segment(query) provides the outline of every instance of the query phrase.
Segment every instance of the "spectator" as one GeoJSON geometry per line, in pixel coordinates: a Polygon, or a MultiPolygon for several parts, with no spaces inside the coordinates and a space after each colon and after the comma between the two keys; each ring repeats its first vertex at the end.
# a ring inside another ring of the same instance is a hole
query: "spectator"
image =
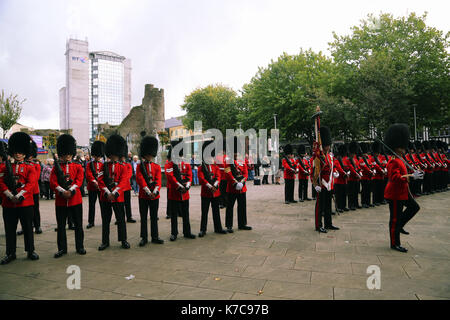
{"type": "MultiPolygon", "coordinates": [[[[139,191],[139,187],[136,180],[136,170],[137,166],[140,162],[138,158],[138,156],[134,155],[131,162],[132,167],[132,171],[131,184],[135,196],[138,195],[139,191]]],[[[130,153],[129,155],[131,155],[130,153]]]]}
{"type": "Polygon", "coordinates": [[[47,164],[47,160],[45,160],[42,162],[38,160],[41,168],[40,173],[41,171],[38,182],[39,186],[40,194],[40,198],[44,198],[45,196],[45,187],[44,183],[42,179],[42,173],[43,169],[47,164]]]}
{"type": "Polygon", "coordinates": [[[262,161],[262,168],[264,176],[263,177],[262,184],[269,184],[268,181],[268,176],[271,170],[271,168],[270,159],[267,157],[269,156],[264,156],[264,157],[262,161]]]}
{"type": "Polygon", "coordinates": [[[199,171],[197,169],[198,165],[196,161],[195,156],[196,155],[192,154],[190,163],[192,171],[193,177],[193,185],[197,185],[199,184],[197,172],[199,171]]]}
{"type": "Polygon", "coordinates": [[[47,161],[47,165],[44,165],[43,169],[41,172],[41,180],[43,181],[45,192],[45,196],[48,200],[53,199],[53,192],[50,187],[50,175],[53,168],[54,160],[52,159],[48,159],[47,161]]]}

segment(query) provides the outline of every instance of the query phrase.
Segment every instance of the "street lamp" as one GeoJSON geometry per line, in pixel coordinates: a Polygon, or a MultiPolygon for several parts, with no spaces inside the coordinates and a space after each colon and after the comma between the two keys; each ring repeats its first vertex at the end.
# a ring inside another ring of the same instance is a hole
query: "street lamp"
{"type": "Polygon", "coordinates": [[[276,118],[277,114],[273,114],[274,118],[274,129],[276,129],[276,118]]]}

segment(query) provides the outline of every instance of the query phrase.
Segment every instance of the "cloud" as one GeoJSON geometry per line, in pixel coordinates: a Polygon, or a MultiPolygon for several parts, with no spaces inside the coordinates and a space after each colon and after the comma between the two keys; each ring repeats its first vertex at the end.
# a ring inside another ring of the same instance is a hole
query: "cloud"
{"type": "Polygon", "coordinates": [[[37,128],[50,127],[59,128],[59,89],[65,85],[65,45],[68,37],[88,38],[90,51],[109,50],[132,59],[132,105],[140,105],[143,96],[145,83],[150,83],[165,90],[166,118],[184,113],[180,108],[185,96],[197,87],[215,83],[230,85],[237,90],[257,72],[258,66],[265,66],[284,52],[295,54],[300,48],[326,51],[333,31],[342,34],[350,33],[350,26],[355,25],[369,13],[390,12],[398,16],[414,11],[419,14],[429,11],[427,23],[448,32],[446,2],[435,1],[378,1],[374,2],[346,1],[323,1],[319,2],[286,0],[282,1],[254,0],[241,1],[233,0],[224,1],[204,0],[145,1],[99,0],[91,1],[27,0],[1,0],[0,5],[0,87],[27,99],[20,122],[37,128]]]}

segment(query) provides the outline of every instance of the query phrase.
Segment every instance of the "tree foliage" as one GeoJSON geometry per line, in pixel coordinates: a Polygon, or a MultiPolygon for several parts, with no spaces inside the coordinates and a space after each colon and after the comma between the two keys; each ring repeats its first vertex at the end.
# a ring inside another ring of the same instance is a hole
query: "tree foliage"
{"type": "Polygon", "coordinates": [[[202,121],[203,131],[211,128],[220,129],[225,136],[226,129],[236,129],[238,120],[237,119],[239,111],[238,104],[238,97],[236,92],[232,89],[220,84],[215,85],[210,85],[204,88],[199,88],[193,91],[192,93],[185,97],[184,104],[180,107],[187,112],[183,120],[183,124],[190,130],[194,130],[194,121],[202,121]]]}
{"type": "Polygon", "coordinates": [[[6,134],[12,126],[16,123],[19,118],[21,114],[22,108],[22,104],[26,101],[24,100],[20,101],[17,95],[9,94],[11,95],[7,96],[5,94],[3,89],[0,98],[0,126],[3,130],[3,138],[5,138],[6,134]]]}

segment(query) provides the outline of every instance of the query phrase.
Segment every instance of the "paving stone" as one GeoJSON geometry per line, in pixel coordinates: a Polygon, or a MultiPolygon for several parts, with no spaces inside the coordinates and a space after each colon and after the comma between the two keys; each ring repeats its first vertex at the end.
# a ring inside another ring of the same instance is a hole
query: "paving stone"
{"type": "Polygon", "coordinates": [[[215,290],[204,288],[200,288],[183,286],[179,286],[176,290],[169,295],[166,299],[175,300],[229,300],[233,296],[234,292],[231,291],[215,290]]]}
{"type": "Polygon", "coordinates": [[[286,282],[276,281],[267,281],[267,282],[263,289],[264,294],[271,296],[289,299],[296,299],[300,300],[304,299],[325,300],[329,300],[333,299],[333,290],[331,286],[321,286],[302,284],[286,282]]]}
{"type": "Polygon", "coordinates": [[[263,288],[266,281],[264,280],[247,278],[243,277],[232,277],[221,275],[210,275],[203,281],[199,285],[199,287],[202,287],[227,291],[250,293],[256,294],[263,288]]]}
{"type": "Polygon", "coordinates": [[[310,284],[311,272],[307,271],[297,270],[288,270],[276,268],[265,266],[248,266],[242,275],[243,277],[252,278],[271,280],[284,281],[289,282],[310,284]]]}

